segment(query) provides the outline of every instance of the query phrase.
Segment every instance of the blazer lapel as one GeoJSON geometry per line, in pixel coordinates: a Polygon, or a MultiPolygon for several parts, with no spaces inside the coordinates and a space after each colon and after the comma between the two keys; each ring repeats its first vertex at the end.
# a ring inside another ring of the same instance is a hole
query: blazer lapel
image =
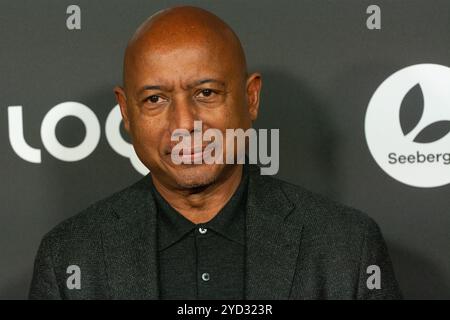
{"type": "Polygon", "coordinates": [[[156,210],[151,190],[152,178],[148,175],[124,192],[118,200],[112,205],[112,209],[115,213],[105,227],[102,234],[106,267],[110,291],[110,299],[159,299],[157,260],[156,233],[156,210]]]}
{"type": "Polygon", "coordinates": [[[246,285],[246,299],[288,299],[290,294],[299,252],[301,233],[301,226],[286,223],[286,218],[294,208],[294,204],[288,199],[278,184],[269,179],[259,175],[253,167],[249,181],[247,207],[247,226],[246,285]]]}

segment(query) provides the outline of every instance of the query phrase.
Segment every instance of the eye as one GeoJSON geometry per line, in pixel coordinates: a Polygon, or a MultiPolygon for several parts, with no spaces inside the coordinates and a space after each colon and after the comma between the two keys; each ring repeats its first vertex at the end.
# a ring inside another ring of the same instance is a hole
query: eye
{"type": "Polygon", "coordinates": [[[152,95],[148,97],[147,96],[146,101],[147,101],[151,103],[156,103],[161,102],[162,98],[158,95],[152,95]]]}
{"type": "Polygon", "coordinates": [[[211,89],[203,89],[199,92],[199,96],[202,97],[208,97],[212,96],[215,92],[211,89]]]}

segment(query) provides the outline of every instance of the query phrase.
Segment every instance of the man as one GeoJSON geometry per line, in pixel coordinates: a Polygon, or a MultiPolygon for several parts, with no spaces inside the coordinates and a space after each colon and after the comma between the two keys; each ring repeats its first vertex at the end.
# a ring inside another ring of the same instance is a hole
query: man
{"type": "MultiPolygon", "coordinates": [[[[367,216],[298,187],[261,174],[257,166],[232,163],[175,164],[172,155],[175,144],[171,137],[176,130],[182,129],[190,135],[195,133],[194,121],[201,121],[203,129],[213,128],[225,133],[226,129],[250,129],[258,114],[261,78],[259,73],[248,74],[243,49],[235,33],[218,17],[202,9],[184,6],[162,11],[151,17],[138,29],[128,44],[125,55],[123,87],[116,87],[115,92],[126,128],[139,158],[151,173],[135,184],[93,205],[78,215],[62,223],[44,237],[37,255],[30,295],[33,299],[316,299],[392,299],[400,296],[387,250],[377,225],[367,216]]],[[[198,149],[191,145],[182,151],[182,158],[192,159],[204,153],[206,145],[198,149]]],[[[239,150],[225,143],[224,150],[236,154],[239,150]]]]}

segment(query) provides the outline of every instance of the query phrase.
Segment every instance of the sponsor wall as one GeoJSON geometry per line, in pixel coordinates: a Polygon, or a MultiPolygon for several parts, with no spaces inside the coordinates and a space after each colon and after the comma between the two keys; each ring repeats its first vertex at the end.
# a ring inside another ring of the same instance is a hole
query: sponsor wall
{"type": "MultiPolygon", "coordinates": [[[[358,0],[334,1],[191,1],[185,2],[211,10],[230,24],[243,41],[250,69],[263,74],[263,87],[260,119],[255,124],[257,128],[280,129],[280,161],[278,177],[310,189],[365,212],[378,222],[387,241],[398,279],[406,298],[450,298],[450,77],[450,44],[447,39],[450,28],[450,3],[444,0],[370,1],[358,0]]],[[[25,298],[31,278],[34,257],[40,240],[52,227],[96,201],[134,182],[147,172],[135,155],[121,123],[112,88],[121,81],[122,54],[127,40],[138,25],[151,13],[179,2],[171,1],[59,1],[41,0],[32,2],[20,0],[0,2],[2,16],[0,62],[0,140],[3,147],[0,157],[1,170],[0,233],[0,299],[25,298]]]]}

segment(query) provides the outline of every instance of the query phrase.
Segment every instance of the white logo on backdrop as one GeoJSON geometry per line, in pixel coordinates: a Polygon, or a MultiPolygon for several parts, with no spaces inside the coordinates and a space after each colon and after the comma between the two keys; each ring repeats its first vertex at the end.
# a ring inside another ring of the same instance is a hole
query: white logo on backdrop
{"type": "MultiPolygon", "coordinates": [[[[74,102],[65,102],[57,105],[48,111],[43,120],[41,126],[41,138],[44,146],[51,155],[59,160],[68,162],[79,161],[89,156],[96,148],[99,142],[101,134],[101,128],[99,120],[93,111],[88,107],[80,103],[74,102]],[[58,122],[68,116],[74,116],[83,122],[86,130],[86,134],[83,140],[78,146],[72,147],[68,147],[61,144],[57,139],[55,130],[58,122]]],[[[143,175],[147,174],[149,171],[138,158],[132,145],[123,139],[120,133],[120,126],[122,118],[120,113],[120,109],[117,104],[108,115],[105,126],[105,132],[107,140],[112,149],[123,157],[129,158],[131,163],[136,170],[143,175]]],[[[25,140],[23,130],[23,125],[22,106],[10,106],[8,109],[9,137],[11,145],[16,154],[26,161],[34,163],[41,163],[41,150],[30,146],[25,140]]]]}
{"type": "Polygon", "coordinates": [[[370,100],[365,119],[365,133],[369,149],[377,164],[391,177],[407,185],[425,188],[442,186],[450,183],[450,67],[434,64],[418,64],[401,69],[389,77],[379,86],[370,100]]]}

